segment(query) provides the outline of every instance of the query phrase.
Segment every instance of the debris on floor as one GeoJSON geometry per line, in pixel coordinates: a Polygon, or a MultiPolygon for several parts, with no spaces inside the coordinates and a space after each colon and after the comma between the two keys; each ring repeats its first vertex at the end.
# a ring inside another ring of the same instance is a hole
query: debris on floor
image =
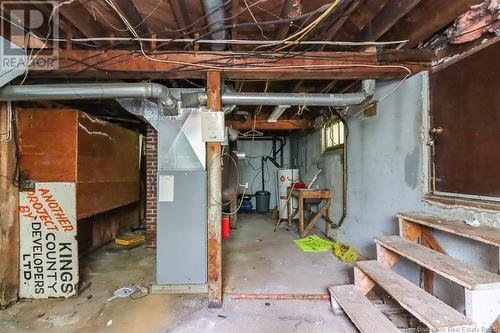
{"type": "Polygon", "coordinates": [[[352,246],[351,245],[340,242],[334,242],[333,245],[332,252],[337,258],[343,262],[348,263],[352,263],[357,261],[360,257],[360,255],[358,251],[352,246]]]}
{"type": "Polygon", "coordinates": [[[145,243],[145,234],[137,233],[126,233],[115,238],[115,244],[118,245],[122,246],[125,248],[130,248],[135,247],[144,243],[145,243]]]}
{"type": "Polygon", "coordinates": [[[316,235],[313,235],[302,239],[294,240],[293,241],[302,251],[307,252],[321,252],[332,251],[333,255],[343,262],[348,263],[352,263],[356,261],[360,258],[359,252],[351,245],[340,242],[333,242],[321,238],[316,235]]]}
{"type": "Polygon", "coordinates": [[[107,302],[111,301],[117,298],[124,298],[129,296],[134,293],[135,290],[131,288],[124,287],[116,290],[113,294],[113,296],[107,299],[107,302]]]}
{"type": "Polygon", "coordinates": [[[294,240],[293,241],[297,246],[305,252],[325,252],[331,250],[334,243],[330,241],[321,238],[315,235],[313,235],[302,239],[294,240]]]}

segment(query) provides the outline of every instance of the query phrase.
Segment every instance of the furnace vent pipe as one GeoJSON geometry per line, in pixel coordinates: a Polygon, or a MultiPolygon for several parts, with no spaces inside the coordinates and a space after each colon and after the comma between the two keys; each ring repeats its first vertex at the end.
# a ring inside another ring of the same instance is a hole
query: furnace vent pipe
{"type": "Polygon", "coordinates": [[[177,107],[177,101],[171,94],[168,88],[158,83],[115,83],[93,84],[59,84],[37,85],[14,85],[6,86],[0,89],[0,101],[26,101],[49,100],[78,100],[101,99],[132,98],[148,98],[157,99],[158,104],[165,114],[171,114],[173,110],[177,107]]]}
{"type": "MultiPolygon", "coordinates": [[[[274,106],[279,105],[302,106],[340,106],[357,105],[362,104],[372,98],[375,92],[375,80],[364,80],[362,83],[362,91],[359,93],[333,94],[317,94],[295,93],[243,93],[227,91],[222,94],[222,105],[267,105],[274,106]]],[[[188,108],[188,104],[198,103],[198,105],[206,105],[207,97],[206,93],[197,93],[193,101],[193,94],[183,95],[183,106],[188,108]]],[[[195,108],[196,105],[189,105],[195,108]]]]}
{"type": "MultiPolygon", "coordinates": [[[[224,28],[225,12],[224,6],[225,4],[224,0],[202,0],[202,2],[208,25],[209,32],[214,32],[211,33],[212,39],[217,40],[227,40],[227,32],[224,28]]],[[[225,49],[225,45],[221,44],[215,44],[211,45],[211,50],[221,51],[225,49]]]]}

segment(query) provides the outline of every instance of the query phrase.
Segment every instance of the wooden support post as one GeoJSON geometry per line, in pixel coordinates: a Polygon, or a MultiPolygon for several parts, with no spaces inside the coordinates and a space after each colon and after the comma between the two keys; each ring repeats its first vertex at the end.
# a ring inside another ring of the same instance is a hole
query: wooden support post
{"type": "MultiPolygon", "coordinates": [[[[220,203],[222,202],[222,182],[221,143],[207,143],[208,195],[208,299],[210,308],[218,308],[222,306],[222,262],[221,229],[222,207],[220,203]]],[[[218,71],[209,71],[207,75],[207,106],[210,111],[221,111],[221,73],[218,71]]]]}
{"type": "Polygon", "coordinates": [[[381,263],[385,268],[389,269],[393,267],[399,259],[400,257],[399,255],[380,245],[381,244],[376,244],[377,256],[377,261],[381,263]]]}
{"type": "Polygon", "coordinates": [[[300,196],[298,199],[299,207],[299,233],[300,237],[303,237],[304,233],[304,207],[303,200],[300,196]]]}
{"type": "Polygon", "coordinates": [[[357,267],[354,267],[354,282],[355,286],[359,289],[362,294],[365,295],[375,286],[375,282],[367,275],[357,267]]]}
{"type": "Polygon", "coordinates": [[[331,201],[330,203],[329,201],[328,206],[326,213],[327,217],[331,220],[325,220],[325,234],[329,239],[330,235],[332,224],[331,217],[332,219],[331,208],[331,201]]]}
{"type": "Polygon", "coordinates": [[[415,241],[421,236],[422,232],[422,227],[419,225],[415,223],[410,222],[400,218],[399,221],[399,228],[400,236],[406,240],[415,241]]]}
{"type": "Polygon", "coordinates": [[[12,136],[9,141],[6,134],[9,127],[7,120],[7,107],[5,103],[0,104],[0,130],[4,141],[0,142],[0,256],[2,264],[0,264],[0,309],[4,309],[16,302],[18,293],[19,283],[19,234],[18,211],[18,187],[14,179],[16,176],[16,156],[15,131],[12,131],[12,136]]]}
{"type": "Polygon", "coordinates": [[[157,42],[158,35],[156,33],[152,33],[154,34],[151,34],[151,43],[150,47],[151,51],[155,51],[156,50],[158,45],[157,42]]]}
{"type": "MultiPolygon", "coordinates": [[[[420,244],[443,254],[447,254],[446,250],[442,247],[440,243],[434,238],[428,227],[421,227],[422,231],[421,233],[420,244]]],[[[434,294],[434,272],[433,272],[423,267],[421,269],[421,276],[420,283],[422,288],[432,295],[434,294]]]]}

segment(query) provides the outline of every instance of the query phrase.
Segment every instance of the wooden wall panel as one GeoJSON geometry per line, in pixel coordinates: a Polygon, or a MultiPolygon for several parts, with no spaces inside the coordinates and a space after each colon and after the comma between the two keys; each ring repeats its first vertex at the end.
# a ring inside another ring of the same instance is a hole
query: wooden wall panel
{"type": "Polygon", "coordinates": [[[76,182],[77,198],[77,218],[80,219],[135,202],[139,200],[139,137],[137,133],[113,124],[96,119],[80,111],[71,109],[19,109],[19,137],[21,157],[20,167],[24,178],[41,182],[76,182]]]}
{"type": "Polygon", "coordinates": [[[131,203],[139,200],[139,145],[138,134],[118,126],[91,117],[83,113],[79,113],[78,132],[77,206],[78,210],[78,218],[82,218],[131,203]]]}
{"type": "Polygon", "coordinates": [[[41,182],[76,182],[76,140],[77,110],[33,109],[18,109],[18,128],[20,152],[20,162],[21,178],[26,179],[35,180],[41,182]]]}
{"type": "MultiPolygon", "coordinates": [[[[0,310],[1,310],[15,303],[17,299],[19,284],[19,219],[18,200],[19,196],[17,184],[14,179],[16,176],[16,149],[15,140],[9,140],[0,142],[0,310]]],[[[7,131],[7,107],[5,103],[0,103],[0,130],[3,133],[7,131]]]]}

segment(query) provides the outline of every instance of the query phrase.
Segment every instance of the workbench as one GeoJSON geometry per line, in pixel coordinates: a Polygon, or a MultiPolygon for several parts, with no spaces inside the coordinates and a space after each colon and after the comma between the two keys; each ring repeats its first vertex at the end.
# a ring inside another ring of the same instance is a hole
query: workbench
{"type": "Polygon", "coordinates": [[[325,228],[325,234],[329,236],[330,229],[333,222],[331,218],[331,192],[327,189],[300,189],[288,188],[288,194],[289,200],[287,201],[288,221],[289,227],[293,218],[299,213],[299,233],[301,237],[306,236],[312,229],[322,216],[326,219],[325,228]],[[319,205],[319,209],[309,223],[305,227],[304,214],[304,201],[308,199],[319,199],[322,201],[319,205]],[[298,198],[298,209],[292,212],[292,206],[293,197],[298,198]]]}

